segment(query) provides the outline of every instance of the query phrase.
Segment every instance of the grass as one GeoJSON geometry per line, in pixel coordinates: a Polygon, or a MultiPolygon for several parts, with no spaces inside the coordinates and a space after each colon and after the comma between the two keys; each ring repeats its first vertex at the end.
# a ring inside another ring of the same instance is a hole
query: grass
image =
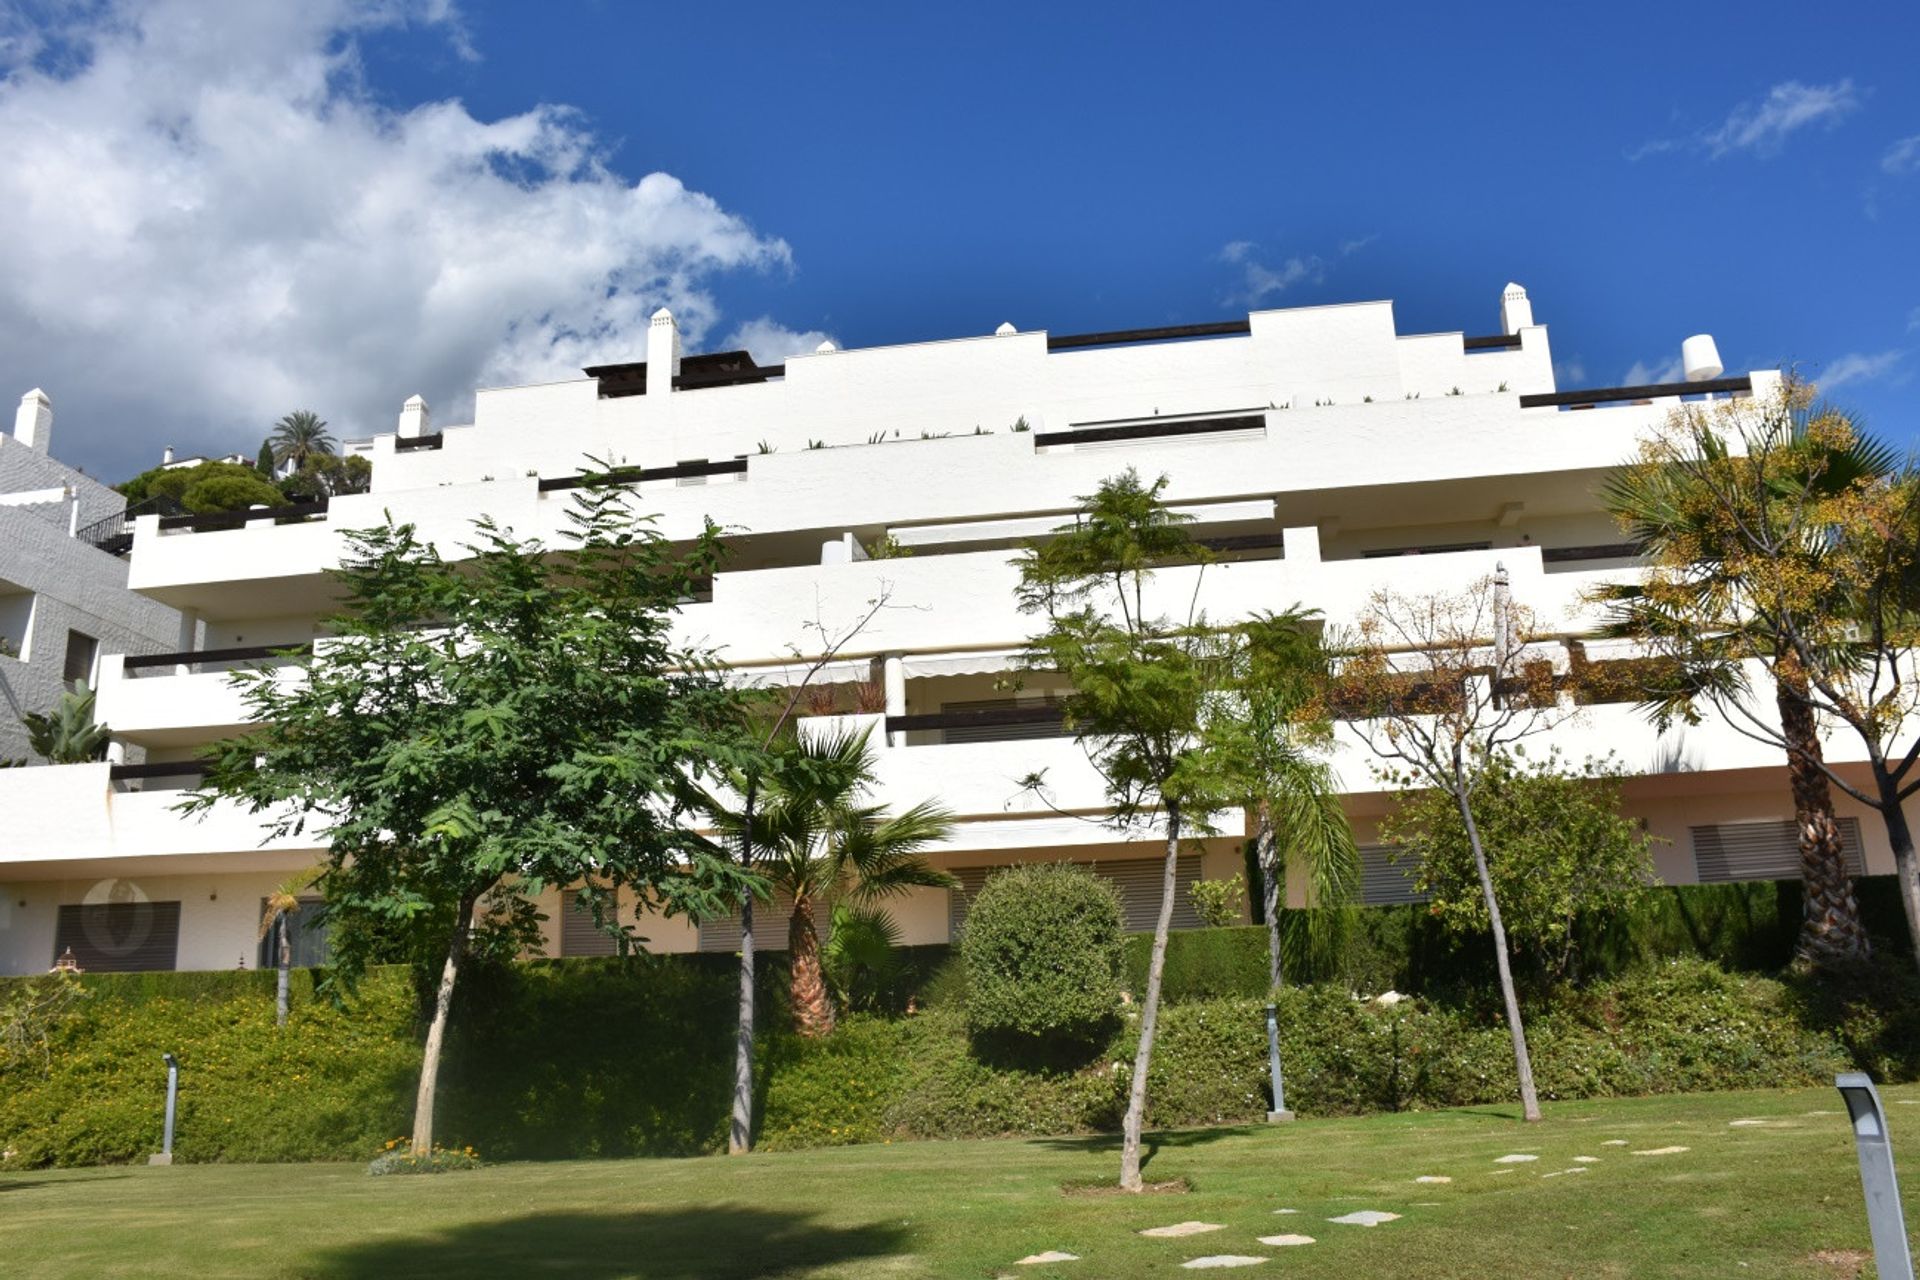
{"type": "MultiPolygon", "coordinates": [[[[725,1280],[780,1276],[1122,1277],[1178,1274],[1180,1261],[1211,1252],[1276,1256],[1250,1273],[1311,1276],[1854,1277],[1871,1250],[1851,1136],[1833,1090],[1795,1090],[1559,1103],[1533,1128],[1502,1107],[1153,1134],[1147,1179],[1190,1182],[1190,1192],[1139,1197],[1064,1194],[1062,1186],[1113,1176],[1118,1150],[1114,1138],[900,1144],[754,1156],[505,1165],[432,1177],[367,1178],[361,1165],[137,1167],[0,1175],[0,1259],[17,1276],[475,1277],[541,1275],[725,1280]],[[1225,1230],[1181,1240],[1145,1240],[1138,1229],[1191,1219],[1224,1224],[1225,1230]],[[1394,1211],[1402,1220],[1368,1229],[1325,1221],[1358,1209],[1394,1211]],[[1053,1248],[1080,1254],[1080,1263],[1013,1268],[1014,1259],[1053,1248]],[[1267,1249],[1255,1237],[1288,1231],[1316,1237],[1310,1247],[1267,1249]],[[1600,1157],[1581,1174],[1541,1176],[1575,1166],[1574,1155],[1600,1157]],[[1534,1163],[1498,1165],[1497,1155],[1537,1153],[1534,1163]],[[1633,1150],[1685,1145],[1679,1154],[1635,1157],[1633,1150]],[[1416,1185],[1417,1175],[1451,1176],[1450,1185],[1416,1185]]],[[[1920,1085],[1886,1089],[1892,1134],[1909,1187],[1920,1186],[1920,1085]]]]}

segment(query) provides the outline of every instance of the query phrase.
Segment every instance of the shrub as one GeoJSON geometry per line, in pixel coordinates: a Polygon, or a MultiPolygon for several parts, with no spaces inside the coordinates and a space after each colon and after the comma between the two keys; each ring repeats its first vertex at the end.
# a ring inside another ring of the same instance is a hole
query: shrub
{"type": "Polygon", "coordinates": [[[1199,880],[1190,885],[1188,892],[1189,902],[1205,926],[1212,928],[1229,927],[1240,923],[1246,902],[1245,881],[1239,873],[1223,880],[1199,880]]]}
{"type": "Polygon", "coordinates": [[[368,1176],[432,1174],[480,1168],[481,1161],[472,1148],[448,1149],[435,1144],[425,1155],[417,1155],[401,1146],[403,1139],[387,1143],[388,1149],[368,1163],[368,1176]]]}
{"type": "Polygon", "coordinates": [[[1031,864],[990,875],[971,906],[960,946],[967,973],[967,1020],[976,1035],[1052,1043],[1094,1041],[1106,1031],[1118,1006],[1122,934],[1121,905],[1111,883],[1070,864],[1031,864]]]}
{"type": "Polygon", "coordinates": [[[189,512],[200,514],[240,511],[255,505],[274,507],[286,505],[286,499],[279,489],[261,480],[247,468],[236,468],[248,472],[244,475],[218,475],[197,482],[185,489],[179,499],[189,512]]]}

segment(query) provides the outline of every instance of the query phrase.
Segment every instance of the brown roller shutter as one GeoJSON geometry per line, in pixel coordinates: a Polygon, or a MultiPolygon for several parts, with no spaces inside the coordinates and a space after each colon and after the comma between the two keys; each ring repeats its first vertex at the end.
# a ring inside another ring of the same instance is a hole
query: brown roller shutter
{"type": "Polygon", "coordinates": [[[60,905],[58,910],[53,960],[70,951],[82,970],[92,972],[164,971],[176,968],[181,905],[179,901],[60,905]]]}
{"type": "Polygon", "coordinates": [[[569,890],[562,893],[560,947],[562,957],[609,956],[618,954],[618,940],[596,923],[591,909],[580,903],[577,891],[569,890]]]}
{"type": "MultiPolygon", "coordinates": [[[[1766,821],[1694,826],[1690,828],[1698,879],[1703,883],[1800,879],[1801,874],[1796,827],[1792,821],[1766,821]]],[[[1857,877],[1865,874],[1863,849],[1859,820],[1852,816],[1837,819],[1848,872],[1857,877]]]]}

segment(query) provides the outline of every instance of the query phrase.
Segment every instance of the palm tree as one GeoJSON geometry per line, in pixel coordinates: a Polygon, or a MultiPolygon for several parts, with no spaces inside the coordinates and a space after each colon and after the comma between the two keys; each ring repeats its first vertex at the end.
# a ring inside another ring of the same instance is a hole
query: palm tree
{"type": "Polygon", "coordinates": [[[285,1026],[289,1009],[290,972],[292,965],[292,945],[291,934],[295,918],[301,909],[299,893],[310,885],[314,872],[308,871],[294,877],[270,892],[266,898],[259,929],[259,937],[263,940],[273,935],[277,968],[276,1001],[276,1026],[285,1026]]]}
{"type": "MultiPolygon", "coordinates": [[[[789,949],[792,1006],[796,1030],[805,1035],[822,1035],[834,1026],[833,1006],[823,971],[815,909],[844,901],[866,906],[915,886],[950,887],[954,879],[926,862],[920,852],[943,839],[953,827],[950,813],[929,801],[890,817],[883,806],[860,802],[874,781],[875,754],[865,730],[788,739],[777,751],[778,767],[763,785],[754,812],[751,846],[756,854],[752,870],[765,878],[775,894],[790,896],[789,949]]],[[[718,829],[737,841],[742,832],[741,815],[709,801],[718,829]]]]}
{"type": "Polygon", "coordinates": [[[309,457],[334,455],[336,442],[327,429],[327,424],[310,410],[298,410],[288,413],[275,424],[267,440],[276,464],[289,465],[296,471],[309,457]]]}
{"type": "Polygon", "coordinates": [[[1695,701],[1736,686],[1741,661],[1763,659],[1775,675],[1775,700],[1786,751],[1806,905],[1796,956],[1801,964],[1824,965],[1866,958],[1870,949],[1850,877],[1816,723],[1790,637],[1773,630],[1738,603],[1750,590],[1741,566],[1758,546],[1797,535],[1785,524],[1800,518],[1791,501],[1770,499],[1768,468],[1786,466],[1819,491],[1837,493],[1866,477],[1891,475],[1897,468],[1894,452],[1855,431],[1841,436],[1807,433],[1806,423],[1835,415],[1829,408],[1807,409],[1790,384],[1782,396],[1782,407],[1801,407],[1778,442],[1787,455],[1765,461],[1734,455],[1704,417],[1696,412],[1677,425],[1685,443],[1698,457],[1698,465],[1676,465],[1666,456],[1621,467],[1602,485],[1601,498],[1639,548],[1658,565],[1685,568],[1661,574],[1662,592],[1682,591],[1684,600],[1661,599],[1638,584],[1617,584],[1598,593],[1612,607],[1607,634],[1635,639],[1678,661],[1642,691],[1644,704],[1658,720],[1687,715],[1695,701]],[[1718,476],[1753,494],[1739,528],[1730,527],[1723,508],[1706,489],[1718,476]],[[1704,630],[1699,621],[1710,614],[1720,625],[1704,630]]]}
{"type": "MultiPolygon", "coordinates": [[[[1230,770],[1255,818],[1256,844],[1269,939],[1270,985],[1278,988],[1284,980],[1280,893],[1287,863],[1299,867],[1306,874],[1309,901],[1326,908],[1351,901],[1360,874],[1352,829],[1339,800],[1339,784],[1323,753],[1331,746],[1332,728],[1325,711],[1324,694],[1329,674],[1328,654],[1313,626],[1315,611],[1295,608],[1277,614],[1258,614],[1240,629],[1228,715],[1223,720],[1223,764],[1230,770]]],[[[1328,917],[1320,913],[1306,917],[1309,926],[1328,917]]]]}

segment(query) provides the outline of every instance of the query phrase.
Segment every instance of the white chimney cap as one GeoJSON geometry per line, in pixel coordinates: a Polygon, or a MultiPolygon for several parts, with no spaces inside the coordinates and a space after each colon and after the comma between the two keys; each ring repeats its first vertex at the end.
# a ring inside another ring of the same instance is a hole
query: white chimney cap
{"type": "Polygon", "coordinates": [[[650,318],[654,323],[673,323],[674,319],[672,312],[664,306],[653,312],[650,318]]]}
{"type": "Polygon", "coordinates": [[[1004,322],[995,330],[996,336],[1007,336],[1016,334],[1018,332],[1014,325],[1010,322],[1004,322]]]}
{"type": "Polygon", "coordinates": [[[824,340],[815,349],[816,353],[831,353],[838,350],[837,346],[830,340],[824,340]]]}
{"type": "Polygon", "coordinates": [[[1684,376],[1688,381],[1699,381],[1717,378],[1722,374],[1724,367],[1712,335],[1698,334],[1686,338],[1682,345],[1682,364],[1684,376]]]}

